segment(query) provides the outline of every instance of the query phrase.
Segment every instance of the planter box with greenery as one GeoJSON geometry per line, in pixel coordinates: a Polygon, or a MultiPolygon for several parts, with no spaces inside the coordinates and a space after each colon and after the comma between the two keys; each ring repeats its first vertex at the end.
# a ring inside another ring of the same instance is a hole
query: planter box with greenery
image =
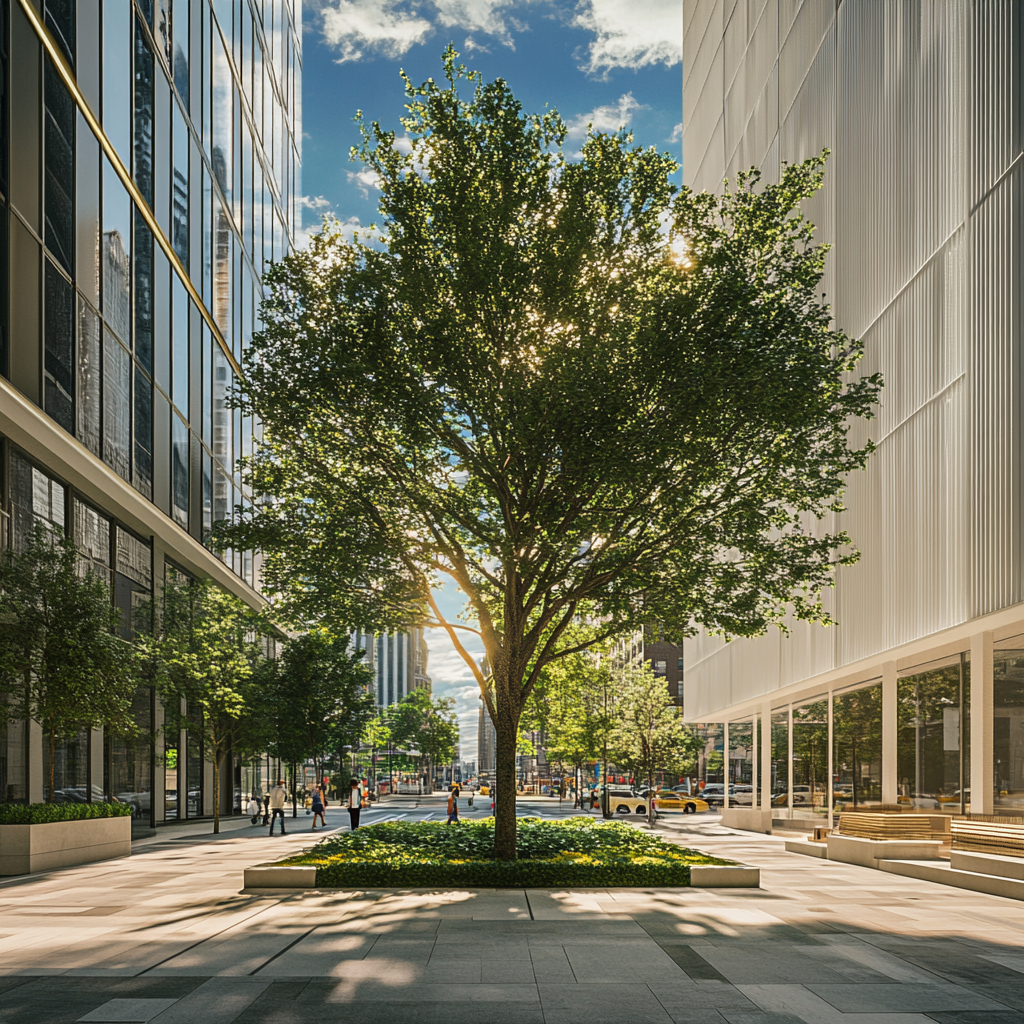
{"type": "Polygon", "coordinates": [[[480,887],[669,887],[690,885],[690,865],[730,863],[670,843],[625,824],[575,817],[560,822],[526,818],[518,820],[519,860],[494,860],[494,819],[449,825],[438,822],[388,822],[332,836],[305,853],[281,861],[282,865],[315,866],[317,887],[357,887],[361,888],[459,886],[480,887]]]}
{"type": "Polygon", "coordinates": [[[131,807],[125,804],[95,803],[91,804],[0,804],[0,876],[23,874],[130,855],[131,849],[131,807]]]}

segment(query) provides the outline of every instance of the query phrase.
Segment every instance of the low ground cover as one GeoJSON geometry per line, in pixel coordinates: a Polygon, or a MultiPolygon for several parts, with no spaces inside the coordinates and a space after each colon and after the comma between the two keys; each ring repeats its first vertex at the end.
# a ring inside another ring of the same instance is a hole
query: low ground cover
{"type": "Polygon", "coordinates": [[[448,825],[440,822],[385,822],[330,836],[312,849],[280,863],[316,867],[316,885],[339,887],[420,887],[462,885],[474,887],[606,887],[689,886],[691,865],[731,863],[674,845],[624,823],[574,817],[559,822],[526,817],[518,821],[518,861],[494,860],[494,818],[448,825]]]}
{"type": "Polygon", "coordinates": [[[39,824],[123,816],[130,815],[132,810],[129,804],[95,802],[97,803],[74,803],[52,804],[43,803],[27,804],[0,804],[0,825],[11,824],[39,824]]]}

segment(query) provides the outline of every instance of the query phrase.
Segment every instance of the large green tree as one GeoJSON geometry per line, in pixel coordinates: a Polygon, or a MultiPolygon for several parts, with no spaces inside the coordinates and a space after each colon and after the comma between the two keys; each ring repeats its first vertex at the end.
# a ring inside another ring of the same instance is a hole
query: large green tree
{"type": "Polygon", "coordinates": [[[208,580],[193,579],[169,571],[156,605],[153,632],[141,634],[138,641],[149,663],[164,707],[165,728],[175,733],[186,727],[194,739],[202,736],[205,754],[213,763],[213,832],[219,833],[222,764],[237,745],[248,753],[253,744],[249,731],[257,696],[253,686],[264,674],[257,669],[264,656],[263,641],[267,629],[263,618],[239,599],[208,580]]]}
{"type": "Polygon", "coordinates": [[[849,444],[850,420],[869,414],[881,382],[854,375],[862,347],[835,327],[819,289],[825,258],[798,206],[821,186],[822,158],[783,168],[776,184],[745,174],[720,196],[674,188],[672,157],[635,146],[627,133],[590,133],[577,157],[565,153],[566,125],[556,112],[526,113],[502,79],[487,83],[458,65],[451,49],[444,56],[445,82],[408,83],[403,145],[377,121],[365,126],[361,158],[380,186],[381,226],[367,238],[349,239],[332,224],[268,273],[264,323],[245,360],[247,406],[264,424],[264,444],[248,469],[255,493],[270,495],[235,533],[234,543],[267,551],[266,578],[307,614],[335,615],[375,627],[408,619],[427,602],[476,676],[497,733],[496,857],[516,857],[515,753],[522,708],[544,667],[591,642],[657,620],[676,637],[699,626],[734,635],[756,635],[788,615],[826,622],[819,597],[837,565],[854,559],[846,538],[819,525],[839,507],[845,476],[863,466],[869,450],[849,444]],[[463,590],[472,614],[450,622],[433,601],[431,587],[448,578],[463,590]],[[459,638],[465,629],[479,632],[493,678],[491,686],[459,638]],[[597,609],[588,638],[564,637],[585,602],[597,609]]]}
{"type": "Polygon", "coordinates": [[[134,647],[120,636],[121,614],[113,604],[108,581],[90,571],[80,572],[80,556],[72,539],[38,524],[24,552],[5,551],[0,558],[0,727],[5,726],[7,714],[37,721],[42,727],[49,754],[48,800],[54,800],[56,745],[71,739],[84,728],[104,726],[115,732],[134,733],[132,703],[140,678],[140,662],[134,647]]]}
{"type": "Polygon", "coordinates": [[[361,661],[363,652],[350,650],[348,636],[335,634],[324,628],[316,628],[290,638],[284,643],[280,659],[266,663],[255,682],[253,712],[266,722],[268,749],[284,761],[295,764],[313,759],[317,778],[322,777],[325,760],[341,753],[345,746],[355,747],[375,712],[375,699],[369,689],[373,680],[372,670],[361,661]]]}

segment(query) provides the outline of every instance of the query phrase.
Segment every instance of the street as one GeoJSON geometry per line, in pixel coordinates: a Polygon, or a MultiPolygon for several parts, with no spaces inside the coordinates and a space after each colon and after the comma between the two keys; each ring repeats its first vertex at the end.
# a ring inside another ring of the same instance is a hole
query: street
{"type": "MultiPolygon", "coordinates": [[[[301,811],[286,836],[269,838],[262,827],[229,828],[217,838],[169,829],[138,844],[132,858],[9,880],[0,884],[0,1022],[22,1024],[152,1020],[164,1024],[255,1024],[429,1022],[584,1024],[702,1022],[899,1024],[1024,1022],[1024,914],[1017,902],[786,853],[780,838],[723,829],[716,814],[666,818],[658,827],[668,839],[761,867],[761,890],[675,890],[242,891],[243,868],[299,850],[310,844],[309,819],[301,811]]],[[[365,820],[443,818],[442,797],[400,800],[367,813],[365,820]]],[[[345,810],[329,808],[329,825],[341,825],[345,810]]]]}

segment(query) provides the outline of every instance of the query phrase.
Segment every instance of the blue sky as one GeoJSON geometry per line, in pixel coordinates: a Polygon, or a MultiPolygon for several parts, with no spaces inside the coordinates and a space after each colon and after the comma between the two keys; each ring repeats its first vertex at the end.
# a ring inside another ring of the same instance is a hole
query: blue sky
{"type": "MultiPolygon", "coordinates": [[[[556,107],[570,127],[570,150],[584,135],[589,122],[602,131],[631,127],[637,143],[680,155],[682,0],[321,0],[305,0],[303,48],[303,151],[302,190],[305,196],[304,230],[315,230],[325,212],[355,226],[377,220],[375,191],[371,180],[349,158],[350,148],[360,141],[352,119],[358,109],[369,119],[399,131],[405,96],[399,70],[404,69],[415,82],[441,77],[440,54],[453,41],[467,67],[481,71],[486,80],[503,77],[529,112],[556,107]]],[[[428,635],[435,694],[455,697],[461,725],[463,757],[475,758],[477,701],[472,675],[441,630],[428,635]]],[[[446,612],[457,613],[460,601],[455,591],[440,595],[446,612]]]]}

